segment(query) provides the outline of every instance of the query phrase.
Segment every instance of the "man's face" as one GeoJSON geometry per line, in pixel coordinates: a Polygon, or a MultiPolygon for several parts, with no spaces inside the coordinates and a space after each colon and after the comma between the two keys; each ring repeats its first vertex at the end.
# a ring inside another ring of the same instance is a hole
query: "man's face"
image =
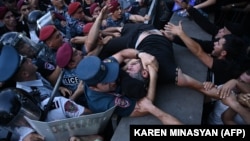
{"type": "Polygon", "coordinates": [[[143,71],[147,71],[145,70],[144,70],[140,60],[138,59],[132,59],[128,62],[127,63],[125,68],[124,68],[125,70],[129,75],[130,76],[133,78],[144,81],[145,78],[143,78],[148,76],[144,76],[142,75],[143,71]]]}
{"type": "Polygon", "coordinates": [[[36,54],[36,52],[33,47],[30,47],[32,46],[26,43],[22,43],[24,44],[19,44],[21,45],[17,48],[19,53],[22,55],[26,56],[30,58],[34,58],[36,54]]]}
{"type": "Polygon", "coordinates": [[[97,6],[94,10],[92,15],[93,17],[97,17],[100,13],[101,11],[101,7],[97,6]]]}
{"type": "Polygon", "coordinates": [[[32,60],[29,58],[23,58],[21,62],[19,72],[22,71],[24,71],[30,74],[31,75],[35,75],[37,70],[37,66],[33,64],[32,60]]]}
{"type": "Polygon", "coordinates": [[[132,59],[127,63],[126,67],[127,66],[125,71],[131,76],[132,76],[137,73],[141,73],[140,72],[142,68],[141,64],[139,59],[132,59]]]}
{"type": "Polygon", "coordinates": [[[73,54],[70,62],[72,65],[73,63],[72,68],[76,68],[76,67],[83,58],[84,56],[82,52],[83,51],[78,50],[74,48],[73,49],[73,54]]]}
{"type": "Polygon", "coordinates": [[[122,11],[120,6],[118,7],[117,8],[113,13],[112,16],[117,19],[120,19],[122,15],[122,11]]]}
{"type": "Polygon", "coordinates": [[[72,16],[74,16],[72,17],[81,21],[84,20],[85,13],[84,12],[82,8],[83,7],[79,7],[76,11],[72,16]]]}
{"type": "Polygon", "coordinates": [[[3,19],[3,23],[8,27],[15,27],[17,25],[16,18],[12,12],[10,11],[8,11],[5,15],[3,19]]]}
{"type": "Polygon", "coordinates": [[[239,79],[243,82],[248,83],[250,83],[250,70],[247,71],[242,74],[241,75],[239,79]]]}
{"type": "Polygon", "coordinates": [[[212,55],[216,57],[219,57],[220,56],[222,51],[224,50],[223,47],[223,46],[226,42],[227,41],[223,38],[222,38],[218,41],[214,42],[214,50],[212,51],[212,55]]]}
{"type": "Polygon", "coordinates": [[[215,37],[217,39],[221,38],[225,35],[231,34],[231,32],[225,27],[224,27],[220,29],[215,37]]]}
{"type": "Polygon", "coordinates": [[[63,0],[51,0],[52,5],[58,8],[60,8],[64,6],[64,4],[63,0]]]}
{"type": "Polygon", "coordinates": [[[31,9],[29,5],[23,5],[20,10],[20,11],[23,16],[27,18],[29,13],[30,13],[31,9]]]}
{"type": "Polygon", "coordinates": [[[51,37],[50,36],[49,43],[49,47],[56,50],[61,46],[62,46],[63,42],[64,44],[62,35],[59,31],[55,31],[51,37]]]}

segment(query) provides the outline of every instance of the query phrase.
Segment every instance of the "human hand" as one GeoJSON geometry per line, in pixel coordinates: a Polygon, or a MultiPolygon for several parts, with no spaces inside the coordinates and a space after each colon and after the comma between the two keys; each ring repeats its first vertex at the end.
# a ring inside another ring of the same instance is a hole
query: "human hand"
{"type": "Polygon", "coordinates": [[[149,21],[150,20],[150,16],[149,15],[145,15],[144,17],[144,21],[149,21]]]}
{"type": "Polygon", "coordinates": [[[111,4],[108,4],[104,6],[101,11],[99,15],[101,15],[101,16],[103,20],[106,19],[108,19],[106,18],[112,14],[112,13],[109,12],[112,7],[111,4]]]}
{"type": "Polygon", "coordinates": [[[166,31],[161,29],[160,32],[167,38],[171,41],[175,40],[174,39],[174,35],[168,32],[166,32],[166,31]]]}
{"type": "Polygon", "coordinates": [[[107,36],[102,39],[102,44],[104,45],[108,43],[113,37],[111,36],[107,36]]]}
{"type": "Polygon", "coordinates": [[[246,107],[250,108],[250,93],[246,93],[248,94],[238,94],[237,99],[239,102],[241,104],[246,107]]]}
{"type": "Polygon", "coordinates": [[[153,68],[158,71],[159,64],[158,63],[158,62],[155,57],[150,54],[149,54],[145,52],[140,52],[138,56],[140,56],[139,59],[140,57],[143,67],[143,68],[148,70],[147,66],[148,68],[148,64],[149,65],[153,68]]]}
{"type": "Polygon", "coordinates": [[[70,91],[70,90],[66,88],[61,86],[60,88],[59,86],[59,90],[64,97],[67,97],[72,95],[72,91],[70,91]]]}
{"type": "Polygon", "coordinates": [[[101,10],[100,14],[99,14],[101,17],[101,19],[106,19],[109,15],[109,9],[111,9],[111,5],[109,4],[110,5],[105,5],[101,10]]]}
{"type": "Polygon", "coordinates": [[[143,98],[137,102],[137,107],[138,105],[137,109],[138,111],[143,113],[144,112],[149,112],[150,108],[153,104],[151,100],[150,100],[146,97],[143,98]]]}
{"type": "Polygon", "coordinates": [[[66,27],[67,23],[67,22],[62,20],[60,23],[62,27],[66,27]]]}
{"type": "Polygon", "coordinates": [[[23,141],[45,141],[45,138],[42,136],[36,133],[31,133],[29,134],[23,138],[23,141]]]}
{"type": "Polygon", "coordinates": [[[203,82],[204,89],[207,91],[215,87],[216,89],[217,87],[217,85],[213,84],[215,83],[209,82],[203,82]]]}
{"type": "Polygon", "coordinates": [[[233,79],[229,81],[224,84],[218,89],[217,94],[220,95],[220,98],[224,98],[228,96],[232,93],[232,89],[235,88],[236,84],[237,84],[237,80],[235,79],[233,79]]]}
{"type": "Polygon", "coordinates": [[[182,25],[182,21],[179,21],[179,22],[178,26],[173,24],[169,22],[167,22],[169,23],[165,25],[164,28],[165,32],[175,35],[181,35],[183,32],[182,25]]]}
{"type": "Polygon", "coordinates": [[[116,32],[112,33],[112,36],[115,37],[120,37],[121,35],[121,33],[119,32],[116,32]]]}

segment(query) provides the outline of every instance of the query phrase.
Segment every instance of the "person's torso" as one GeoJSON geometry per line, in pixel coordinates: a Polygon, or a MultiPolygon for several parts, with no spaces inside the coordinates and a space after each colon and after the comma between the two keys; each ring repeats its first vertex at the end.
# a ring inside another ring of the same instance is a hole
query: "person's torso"
{"type": "Polygon", "coordinates": [[[77,89],[77,87],[80,82],[80,81],[75,72],[75,69],[70,69],[72,70],[66,69],[65,69],[62,79],[62,85],[64,86],[73,92],[77,89]]]}

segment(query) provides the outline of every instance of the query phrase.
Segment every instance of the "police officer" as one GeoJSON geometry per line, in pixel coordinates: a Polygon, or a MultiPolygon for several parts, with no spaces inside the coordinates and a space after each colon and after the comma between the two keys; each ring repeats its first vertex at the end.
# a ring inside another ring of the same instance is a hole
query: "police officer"
{"type": "MultiPolygon", "coordinates": [[[[68,7],[68,13],[70,17],[68,20],[68,23],[66,31],[66,36],[69,40],[70,39],[76,36],[82,36],[84,35],[83,30],[86,23],[85,24],[86,20],[86,17],[88,17],[84,14],[83,9],[80,2],[75,2],[71,3],[68,7]]],[[[91,21],[93,20],[88,20],[91,21]]]]}
{"type": "MultiPolygon", "coordinates": [[[[22,89],[26,92],[31,94],[37,102],[41,109],[44,109],[48,102],[54,89],[46,79],[45,79],[36,71],[37,67],[32,63],[31,59],[21,56],[17,52],[14,48],[8,45],[4,45],[1,50],[0,61],[0,71],[1,73],[0,78],[0,82],[4,82],[10,79],[16,81],[16,88],[22,89]],[[9,56],[12,56],[12,59],[9,59],[9,56]]],[[[72,101],[61,96],[58,92],[53,100],[53,109],[49,105],[50,109],[45,117],[45,121],[50,121],[57,120],[74,117],[77,117],[81,115],[91,113],[91,111],[86,108],[79,105],[72,101]]],[[[20,135],[20,139],[25,141],[33,137],[33,129],[29,128],[24,130],[21,126],[18,130],[13,131],[19,135],[20,135]]],[[[15,116],[14,114],[11,116],[15,116]]],[[[42,140],[41,138],[38,140],[42,140]]],[[[17,110],[19,109],[14,109],[17,110]]]]}
{"type": "Polygon", "coordinates": [[[1,44],[4,45],[10,45],[10,46],[15,48],[19,54],[27,57],[32,59],[32,61],[38,68],[38,72],[40,72],[42,76],[49,80],[52,80],[49,78],[54,76],[57,72],[56,64],[53,63],[53,62],[45,60],[46,59],[37,56],[38,52],[44,47],[40,45],[35,43],[23,34],[18,32],[7,32],[9,33],[5,33],[0,39],[1,44]]]}
{"type": "MultiPolygon", "coordinates": [[[[39,44],[43,46],[43,47],[40,52],[39,50],[38,57],[43,59],[44,61],[53,62],[53,64],[56,64],[56,52],[61,45],[62,47],[62,45],[65,41],[60,31],[53,25],[47,25],[43,27],[42,27],[39,33],[39,40],[40,40],[39,44]]],[[[61,68],[57,67],[56,71],[53,74],[49,79],[52,84],[56,84],[55,83],[61,71],[61,68]]]]}

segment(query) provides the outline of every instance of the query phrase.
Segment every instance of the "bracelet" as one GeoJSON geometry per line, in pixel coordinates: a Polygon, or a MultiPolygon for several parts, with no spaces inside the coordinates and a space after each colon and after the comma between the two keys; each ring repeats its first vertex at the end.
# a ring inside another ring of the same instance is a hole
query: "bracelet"
{"type": "Polygon", "coordinates": [[[136,54],[136,59],[140,59],[139,56],[139,54],[143,52],[142,50],[138,50],[138,52],[136,54]]]}

